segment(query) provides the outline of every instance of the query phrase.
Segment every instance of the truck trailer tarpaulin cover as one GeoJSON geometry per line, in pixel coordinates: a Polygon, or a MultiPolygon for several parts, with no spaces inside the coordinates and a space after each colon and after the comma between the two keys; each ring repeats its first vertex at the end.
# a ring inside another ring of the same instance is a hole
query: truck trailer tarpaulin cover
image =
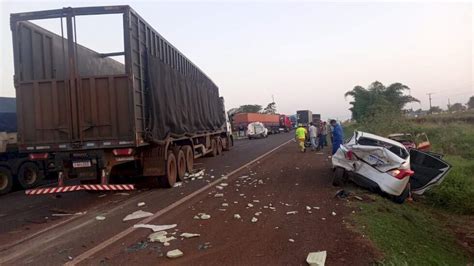
{"type": "Polygon", "coordinates": [[[218,87],[209,80],[204,78],[186,78],[183,74],[176,70],[165,64],[156,57],[149,55],[147,56],[148,70],[148,85],[151,96],[149,99],[148,127],[149,133],[153,134],[152,138],[161,140],[165,138],[169,135],[182,135],[186,133],[197,133],[205,131],[213,131],[223,127],[225,120],[223,105],[219,97],[218,87]]]}

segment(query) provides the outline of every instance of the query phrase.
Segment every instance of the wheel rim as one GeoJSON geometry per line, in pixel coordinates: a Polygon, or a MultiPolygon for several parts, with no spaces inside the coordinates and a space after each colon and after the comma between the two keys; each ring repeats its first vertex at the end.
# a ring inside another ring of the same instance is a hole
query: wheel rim
{"type": "Polygon", "coordinates": [[[25,169],[24,176],[24,180],[27,185],[31,185],[35,183],[37,180],[37,175],[36,171],[33,170],[28,168],[29,169],[25,169]]]}
{"type": "Polygon", "coordinates": [[[8,185],[8,178],[6,174],[2,173],[0,173],[0,190],[1,190],[5,189],[8,185]]]}

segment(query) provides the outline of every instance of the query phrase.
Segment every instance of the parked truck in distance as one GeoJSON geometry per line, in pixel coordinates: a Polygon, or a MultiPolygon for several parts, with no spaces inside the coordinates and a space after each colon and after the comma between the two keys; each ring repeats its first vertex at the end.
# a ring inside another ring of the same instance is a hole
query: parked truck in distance
{"type": "Polygon", "coordinates": [[[280,125],[280,115],[276,114],[249,113],[238,113],[233,116],[233,130],[247,130],[250,123],[257,122],[261,122],[268,131],[268,134],[274,134],[279,133],[280,125]]]}
{"type": "Polygon", "coordinates": [[[114,184],[114,177],[126,171],[127,176],[151,178],[166,187],[171,187],[188,172],[193,171],[193,160],[202,156],[217,156],[232,146],[232,137],[227,128],[223,97],[219,96],[218,87],[195,65],[153,28],[129,6],[118,6],[70,8],[11,14],[10,23],[13,39],[14,65],[15,69],[14,82],[17,94],[18,148],[32,159],[54,158],[54,170],[58,172],[58,187],[26,190],[26,194],[31,195],[86,190],[134,190],[134,184],[114,184]],[[77,43],[81,38],[76,33],[76,17],[83,19],[99,15],[121,15],[121,36],[123,36],[124,50],[99,53],[77,43]],[[29,21],[42,19],[58,19],[64,27],[64,35],[59,35],[38,26],[29,21]],[[73,178],[81,180],[79,185],[68,184],[68,180],[73,178]],[[114,60],[113,56],[124,56],[124,64],[114,60]]]}
{"type": "Polygon", "coordinates": [[[280,123],[279,128],[280,131],[288,132],[291,131],[292,127],[292,124],[289,116],[284,115],[280,115],[279,118],[280,123]]]}
{"type": "Polygon", "coordinates": [[[298,124],[302,124],[305,126],[309,125],[310,122],[312,122],[312,112],[309,110],[298,110],[297,113],[297,120],[298,124]]]}
{"type": "Polygon", "coordinates": [[[319,125],[321,121],[321,114],[312,114],[312,121],[315,125],[319,125]]]}

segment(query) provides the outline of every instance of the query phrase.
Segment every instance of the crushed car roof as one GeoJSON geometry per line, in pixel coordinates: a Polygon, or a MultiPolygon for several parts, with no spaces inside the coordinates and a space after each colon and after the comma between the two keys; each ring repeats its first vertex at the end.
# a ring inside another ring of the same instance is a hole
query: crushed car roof
{"type": "Polygon", "coordinates": [[[365,132],[359,131],[358,134],[358,138],[362,137],[367,138],[373,139],[375,140],[379,140],[387,143],[401,148],[405,148],[405,146],[399,142],[383,137],[373,134],[365,132]]]}

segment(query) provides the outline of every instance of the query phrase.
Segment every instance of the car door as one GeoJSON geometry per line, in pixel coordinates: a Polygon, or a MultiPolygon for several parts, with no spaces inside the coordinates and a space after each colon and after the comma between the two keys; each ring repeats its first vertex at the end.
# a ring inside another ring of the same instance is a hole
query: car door
{"type": "Polygon", "coordinates": [[[414,149],[410,149],[410,162],[411,168],[415,173],[410,180],[410,186],[413,193],[421,195],[428,189],[432,187],[441,183],[446,175],[449,171],[452,166],[435,154],[433,154],[414,149]]]}

